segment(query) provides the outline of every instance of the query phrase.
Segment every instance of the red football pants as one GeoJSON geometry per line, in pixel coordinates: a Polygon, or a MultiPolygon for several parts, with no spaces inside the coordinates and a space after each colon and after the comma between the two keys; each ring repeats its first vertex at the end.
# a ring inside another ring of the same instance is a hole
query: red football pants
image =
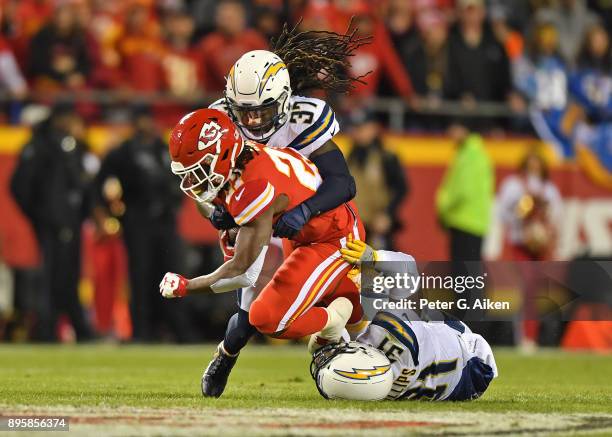
{"type": "Polygon", "coordinates": [[[317,243],[309,245],[296,247],[286,259],[270,281],[250,307],[249,320],[261,333],[281,338],[300,338],[317,332],[324,328],[328,320],[327,310],[315,304],[327,304],[341,296],[349,299],[353,305],[353,312],[348,323],[355,323],[361,319],[363,312],[360,303],[360,294],[356,286],[346,275],[352,266],[342,260],[339,250],[341,244],[325,243],[317,243]]]}

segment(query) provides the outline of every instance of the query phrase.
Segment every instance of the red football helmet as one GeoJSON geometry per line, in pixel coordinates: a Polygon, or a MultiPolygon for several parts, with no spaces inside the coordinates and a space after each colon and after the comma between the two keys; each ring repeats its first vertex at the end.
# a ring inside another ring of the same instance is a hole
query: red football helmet
{"type": "Polygon", "coordinates": [[[226,113],[212,109],[199,109],[184,116],[174,128],[171,134],[169,142],[169,149],[172,161],[171,166],[172,172],[181,178],[181,189],[189,196],[200,202],[211,202],[228,180],[235,165],[236,159],[243,149],[243,140],[237,128],[226,113]]]}

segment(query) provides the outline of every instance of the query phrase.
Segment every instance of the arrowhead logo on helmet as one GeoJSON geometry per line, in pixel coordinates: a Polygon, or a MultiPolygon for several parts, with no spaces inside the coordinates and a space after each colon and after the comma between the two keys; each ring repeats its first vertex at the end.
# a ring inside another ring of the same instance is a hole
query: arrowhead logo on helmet
{"type": "Polygon", "coordinates": [[[170,170],[181,179],[180,188],[184,193],[200,202],[211,202],[228,181],[235,167],[237,158],[243,150],[244,142],[237,128],[228,116],[220,111],[206,108],[189,113],[180,120],[171,133],[169,144],[169,150],[172,161],[170,170]]]}
{"type": "Polygon", "coordinates": [[[204,124],[200,132],[200,136],[198,142],[198,150],[203,150],[211,146],[219,147],[220,141],[223,134],[227,132],[227,129],[222,129],[215,121],[211,121],[204,124]]]}

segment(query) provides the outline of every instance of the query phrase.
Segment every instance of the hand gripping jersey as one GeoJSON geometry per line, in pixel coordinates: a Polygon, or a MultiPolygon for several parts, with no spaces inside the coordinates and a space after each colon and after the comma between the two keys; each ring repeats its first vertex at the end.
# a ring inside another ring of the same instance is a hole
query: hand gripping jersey
{"type": "Polygon", "coordinates": [[[497,376],[497,369],[490,346],[482,336],[473,333],[464,323],[457,321],[435,322],[409,321],[407,315],[400,312],[384,312],[380,311],[376,316],[367,329],[357,340],[383,351],[392,363],[394,382],[387,399],[466,400],[475,399],[482,395],[493,378],[497,376]]]}
{"type": "MultiPolygon", "coordinates": [[[[315,165],[293,149],[276,149],[252,143],[248,145],[254,149],[254,157],[246,165],[240,176],[232,180],[228,191],[220,194],[220,200],[235,220],[237,225],[242,226],[254,220],[272,205],[277,196],[284,194],[290,199],[286,210],[293,208],[312,196],[320,185],[322,180],[315,165]]],[[[293,241],[304,244],[335,240],[346,236],[353,231],[351,227],[357,222],[354,208],[349,204],[344,204],[310,220],[293,241]]]]}
{"type": "MultiPolygon", "coordinates": [[[[307,157],[333,137],[339,132],[339,125],[330,106],[320,99],[298,96],[290,96],[290,112],[288,121],[267,140],[266,146],[273,148],[292,148],[307,157]]],[[[210,104],[210,108],[228,112],[225,99],[220,99],[210,104]]]]}

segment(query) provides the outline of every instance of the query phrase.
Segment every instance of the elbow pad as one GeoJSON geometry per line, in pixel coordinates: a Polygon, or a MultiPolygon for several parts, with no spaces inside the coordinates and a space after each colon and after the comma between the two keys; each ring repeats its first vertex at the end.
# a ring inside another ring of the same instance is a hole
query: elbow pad
{"type": "Polygon", "coordinates": [[[237,289],[254,286],[262,270],[268,248],[267,244],[262,249],[255,261],[243,274],[231,278],[221,279],[210,286],[211,290],[215,293],[223,293],[236,290],[237,289]]]}

